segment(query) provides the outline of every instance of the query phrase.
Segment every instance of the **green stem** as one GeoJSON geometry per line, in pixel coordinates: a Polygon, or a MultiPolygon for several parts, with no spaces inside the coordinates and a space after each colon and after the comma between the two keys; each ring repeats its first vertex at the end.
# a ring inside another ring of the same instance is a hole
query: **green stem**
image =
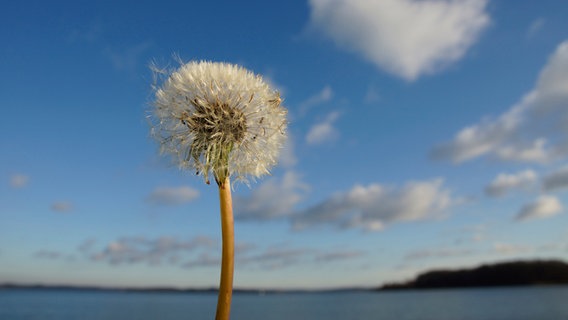
{"type": "Polygon", "coordinates": [[[221,215],[222,239],[222,256],[220,282],[216,315],[216,320],[228,320],[230,317],[230,311],[232,296],[234,261],[234,222],[232,206],[232,201],[230,183],[229,177],[226,177],[223,183],[218,182],[219,186],[220,207],[221,215]]]}

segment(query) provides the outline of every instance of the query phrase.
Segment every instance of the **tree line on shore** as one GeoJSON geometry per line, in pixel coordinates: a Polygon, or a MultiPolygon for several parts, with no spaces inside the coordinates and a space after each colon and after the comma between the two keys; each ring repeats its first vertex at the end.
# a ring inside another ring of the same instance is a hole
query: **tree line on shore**
{"type": "Polygon", "coordinates": [[[383,285],[380,290],[409,289],[450,288],[484,287],[505,286],[541,285],[568,284],[568,264],[559,260],[537,260],[535,261],[517,261],[483,265],[472,269],[450,270],[433,270],[420,274],[413,280],[402,283],[391,283],[383,285]]]}

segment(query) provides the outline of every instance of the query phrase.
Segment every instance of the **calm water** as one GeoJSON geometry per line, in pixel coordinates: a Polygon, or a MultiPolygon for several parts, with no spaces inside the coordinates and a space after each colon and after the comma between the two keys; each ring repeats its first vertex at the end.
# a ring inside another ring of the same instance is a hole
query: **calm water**
{"type": "MultiPolygon", "coordinates": [[[[233,298],[232,320],[344,319],[348,320],[365,319],[398,320],[466,320],[470,319],[489,320],[568,320],[568,287],[512,288],[384,292],[272,294],[263,295],[239,294],[233,298]]],[[[87,320],[143,320],[214,319],[216,299],[215,294],[91,292],[28,290],[0,290],[0,320],[7,320],[56,320],[76,319],[87,320]]]]}

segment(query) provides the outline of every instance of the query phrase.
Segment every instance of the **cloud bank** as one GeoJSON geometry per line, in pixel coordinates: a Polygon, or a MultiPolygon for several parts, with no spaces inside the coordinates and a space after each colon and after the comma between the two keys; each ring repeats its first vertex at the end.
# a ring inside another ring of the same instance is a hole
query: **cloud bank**
{"type": "Polygon", "coordinates": [[[380,68],[408,80],[415,80],[421,75],[434,73],[441,70],[445,67],[460,60],[477,40],[480,34],[491,22],[486,10],[487,0],[465,0],[459,1],[439,0],[309,0],[311,10],[310,27],[332,39],[338,46],[357,53],[380,68]]]}

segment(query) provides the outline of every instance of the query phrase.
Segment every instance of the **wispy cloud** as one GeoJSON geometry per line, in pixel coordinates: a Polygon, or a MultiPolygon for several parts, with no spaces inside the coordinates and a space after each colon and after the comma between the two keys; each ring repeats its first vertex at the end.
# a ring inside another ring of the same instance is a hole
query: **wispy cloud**
{"type": "Polygon", "coordinates": [[[109,59],[114,67],[118,70],[133,71],[137,67],[140,62],[140,59],[143,54],[151,48],[153,42],[148,41],[129,46],[119,48],[114,46],[107,46],[103,51],[104,55],[109,59]]]}
{"type": "Polygon", "coordinates": [[[537,182],[538,178],[537,174],[532,170],[526,170],[514,174],[500,173],[485,189],[485,193],[492,197],[499,197],[503,196],[509,192],[515,190],[527,190],[533,188],[537,182]]]}
{"type": "MultiPolygon", "coordinates": [[[[302,264],[303,265],[320,265],[324,264],[327,266],[353,260],[359,259],[365,256],[365,252],[354,250],[324,250],[307,247],[293,247],[286,245],[277,245],[259,249],[255,246],[252,250],[247,250],[236,254],[236,264],[238,268],[272,270],[280,269],[302,264]]],[[[205,252],[181,265],[181,267],[188,268],[211,267],[217,267],[220,263],[220,256],[205,252]]]]}
{"type": "Polygon", "coordinates": [[[369,85],[366,93],[363,100],[365,104],[374,104],[380,101],[381,97],[379,92],[377,88],[375,86],[371,85],[369,85]]]}
{"type": "Polygon", "coordinates": [[[299,264],[324,264],[328,265],[340,263],[344,261],[359,259],[365,255],[363,251],[349,250],[323,250],[306,247],[271,246],[260,252],[242,256],[237,259],[237,263],[242,266],[272,270],[288,267],[299,264]]]}
{"type": "MultiPolygon", "coordinates": [[[[97,246],[97,241],[92,238],[87,239],[78,245],[75,252],[66,252],[43,249],[36,251],[32,256],[39,259],[76,261],[80,258],[97,263],[106,263],[113,266],[128,265],[173,266],[187,269],[217,267],[221,264],[221,249],[215,240],[207,236],[197,236],[186,240],[171,236],[164,236],[153,238],[138,236],[121,237],[102,246],[97,246]]],[[[236,254],[235,259],[239,268],[270,270],[280,269],[297,265],[332,265],[363,258],[367,254],[361,250],[341,249],[317,249],[306,246],[297,247],[284,244],[261,246],[257,243],[242,243],[235,244],[236,254]]]]}
{"type": "Polygon", "coordinates": [[[521,245],[502,242],[497,242],[493,244],[493,251],[496,253],[509,255],[510,254],[517,254],[530,252],[534,251],[532,246],[521,245]]]}
{"type": "Polygon", "coordinates": [[[365,186],[355,186],[350,191],[336,194],[320,203],[293,216],[292,221],[294,229],[301,229],[323,225],[331,225],[340,228],[359,228],[364,230],[375,231],[383,229],[386,225],[397,222],[431,219],[439,216],[446,209],[456,202],[452,198],[448,189],[444,187],[442,178],[436,180],[411,182],[400,188],[394,188],[376,184],[365,186]]]}
{"type": "Polygon", "coordinates": [[[292,214],[296,205],[303,200],[305,193],[309,190],[309,186],[301,180],[301,176],[293,171],[287,171],[282,178],[270,178],[258,187],[254,189],[249,197],[235,197],[235,218],[238,220],[251,220],[260,221],[286,217],[292,214]]]}
{"type": "Polygon", "coordinates": [[[339,117],[339,112],[333,112],[328,114],[326,118],[322,121],[312,126],[308,132],[306,136],[306,142],[311,145],[315,145],[320,144],[327,142],[332,141],[337,138],[339,134],[338,130],[334,126],[334,124],[339,117]]]}
{"type": "Polygon", "coordinates": [[[178,187],[158,187],[150,193],[151,194],[147,197],[147,201],[153,204],[162,205],[179,205],[187,203],[193,201],[199,197],[199,191],[195,189],[191,188],[187,186],[182,186],[178,187]]]}
{"type": "Polygon", "coordinates": [[[210,253],[204,252],[197,257],[192,259],[182,264],[181,267],[191,269],[191,268],[206,267],[219,266],[221,263],[221,258],[217,255],[211,255],[210,253]]]}
{"type": "Polygon", "coordinates": [[[100,22],[94,22],[90,24],[85,24],[85,27],[81,29],[75,29],[71,31],[68,37],[70,42],[80,42],[98,47],[102,54],[111,64],[117,70],[132,72],[139,66],[143,55],[152,47],[153,42],[149,40],[137,43],[125,43],[117,44],[109,41],[108,34],[112,29],[100,22]]]}
{"type": "Polygon", "coordinates": [[[488,236],[488,231],[489,229],[487,225],[483,224],[478,224],[474,225],[470,225],[456,229],[456,233],[460,236],[453,242],[456,244],[464,244],[479,243],[487,240],[488,236]]]}
{"type": "Polygon", "coordinates": [[[141,237],[123,237],[106,245],[101,251],[93,252],[90,256],[92,260],[106,262],[112,265],[141,263],[152,265],[159,265],[163,263],[168,263],[175,262],[177,255],[189,253],[201,248],[210,249],[217,246],[216,241],[208,237],[203,236],[195,237],[189,240],[181,240],[174,237],[169,237],[166,236],[153,239],[141,237]]]}
{"type": "Polygon", "coordinates": [[[527,31],[527,37],[530,38],[534,37],[537,34],[542,30],[545,25],[546,21],[544,18],[540,17],[540,18],[535,19],[530,25],[527,31]]]}
{"type": "Polygon", "coordinates": [[[66,254],[62,253],[62,252],[50,250],[42,249],[34,253],[34,257],[42,259],[46,259],[53,260],[60,259],[66,257],[66,254]]]}
{"type": "Polygon", "coordinates": [[[551,217],[556,215],[563,211],[562,205],[556,197],[548,195],[542,195],[533,202],[527,204],[523,206],[515,218],[518,221],[522,221],[532,219],[539,219],[551,217]]]}
{"type": "Polygon", "coordinates": [[[28,175],[22,174],[13,174],[10,178],[10,186],[13,188],[21,188],[25,187],[29,183],[30,179],[28,175]]]}
{"type": "Polygon", "coordinates": [[[328,36],[338,45],[350,51],[355,51],[382,69],[408,80],[414,80],[422,75],[436,72],[461,59],[472,45],[477,41],[481,32],[489,25],[490,19],[485,10],[488,0],[442,1],[427,0],[423,1],[400,0],[310,0],[311,15],[310,22],[312,28],[328,36]]]}
{"type": "Polygon", "coordinates": [[[50,207],[52,211],[60,213],[67,213],[72,211],[74,207],[72,203],[68,201],[57,201],[59,202],[54,202],[50,207]]]}
{"type": "Polygon", "coordinates": [[[445,248],[425,249],[420,249],[412,251],[406,254],[403,258],[405,260],[412,260],[435,259],[466,256],[478,253],[476,250],[469,248],[449,248],[445,248]]]}
{"type": "Polygon", "coordinates": [[[79,29],[72,29],[69,35],[67,39],[71,42],[83,42],[91,44],[101,40],[104,30],[103,25],[99,22],[95,22],[90,24],[82,24],[83,28],[79,29]]]}
{"type": "Polygon", "coordinates": [[[269,247],[262,252],[238,258],[237,263],[240,265],[246,265],[246,266],[272,270],[286,267],[303,262],[310,258],[314,250],[307,248],[291,248],[269,247]]]}
{"type": "Polygon", "coordinates": [[[492,248],[492,252],[501,255],[520,255],[540,253],[558,251],[556,252],[562,253],[568,251],[568,244],[560,242],[549,243],[535,244],[524,244],[505,242],[494,242],[492,248]]]}
{"type": "Polygon", "coordinates": [[[364,256],[365,254],[364,252],[355,250],[350,250],[346,251],[335,251],[331,252],[323,253],[316,255],[315,260],[316,262],[323,263],[335,262],[351,260],[364,256]]]}
{"type": "Polygon", "coordinates": [[[89,238],[84,241],[84,242],[80,244],[77,248],[78,251],[84,254],[90,254],[94,248],[94,247],[96,243],[96,239],[94,238],[89,238]]]}
{"type": "Polygon", "coordinates": [[[568,40],[559,45],[541,72],[535,88],[524,96],[520,101],[496,119],[482,121],[460,130],[451,141],[433,148],[432,154],[434,158],[452,161],[458,163],[484,156],[489,156],[507,162],[549,163],[550,161],[568,156],[568,109],[564,106],[568,105],[568,40]]]}
{"type": "Polygon", "coordinates": [[[302,115],[306,114],[309,110],[319,105],[330,101],[333,97],[334,93],[332,89],[329,85],[326,85],[321,91],[311,96],[305,100],[298,104],[299,110],[302,115]]]}

